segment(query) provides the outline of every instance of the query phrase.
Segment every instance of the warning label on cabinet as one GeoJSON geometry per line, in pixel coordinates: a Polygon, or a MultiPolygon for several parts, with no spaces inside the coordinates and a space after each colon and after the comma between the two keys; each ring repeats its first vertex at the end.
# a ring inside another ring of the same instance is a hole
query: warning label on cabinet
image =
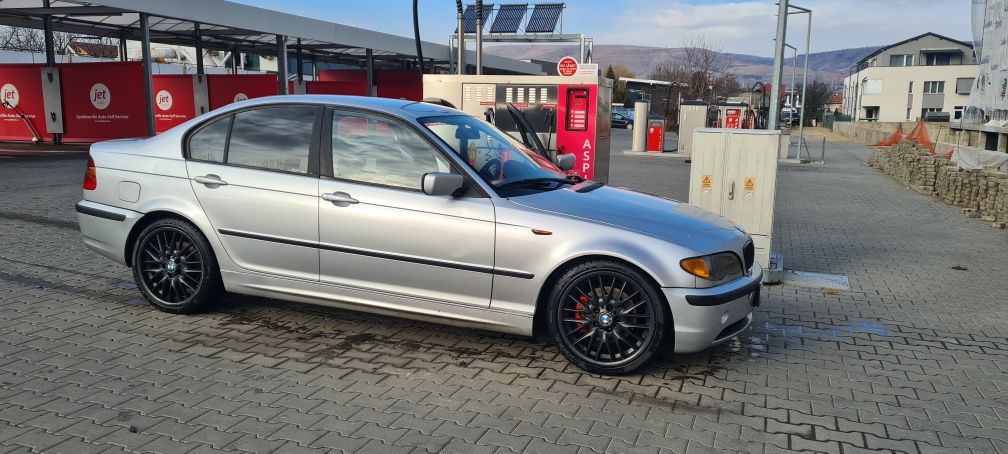
{"type": "Polygon", "coordinates": [[[712,185],[712,175],[703,175],[701,182],[701,188],[707,190],[711,189],[712,185]]]}
{"type": "Polygon", "coordinates": [[[756,187],[756,179],[753,177],[746,177],[744,187],[745,192],[747,192],[751,193],[755,191],[756,187]]]}

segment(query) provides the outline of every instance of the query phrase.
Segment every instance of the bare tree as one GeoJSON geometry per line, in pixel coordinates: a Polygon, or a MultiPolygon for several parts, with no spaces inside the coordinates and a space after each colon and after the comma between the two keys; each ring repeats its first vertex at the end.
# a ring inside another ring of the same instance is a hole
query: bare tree
{"type": "Polygon", "coordinates": [[[709,99],[713,95],[722,96],[739,89],[739,83],[734,72],[735,63],[733,58],[729,55],[724,53],[722,44],[709,40],[704,35],[697,35],[683,39],[681,55],[676,61],[657,65],[653,70],[650,78],[686,84],[682,91],[684,99],[709,99]]]}
{"type": "MultiPolygon", "coordinates": [[[[43,30],[22,27],[6,26],[0,26],[0,49],[22,52],[45,53],[45,36],[43,30]]],[[[109,38],[97,38],[62,32],[53,32],[54,53],[58,55],[64,55],[70,53],[69,46],[76,39],[86,38],[107,45],[114,45],[114,41],[109,38]]]]}
{"type": "Polygon", "coordinates": [[[807,125],[811,125],[812,118],[816,118],[821,121],[821,111],[833,96],[835,92],[830,84],[817,76],[808,86],[805,92],[804,112],[802,114],[802,121],[807,125]]]}

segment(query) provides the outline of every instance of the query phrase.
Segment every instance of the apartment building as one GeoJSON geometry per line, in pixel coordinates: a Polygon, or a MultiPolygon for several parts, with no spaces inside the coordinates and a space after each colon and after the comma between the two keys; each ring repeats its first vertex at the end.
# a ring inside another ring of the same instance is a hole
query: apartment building
{"type": "Polygon", "coordinates": [[[951,121],[960,119],[967,105],[979,68],[976,61],[972,44],[933,33],[927,33],[882,48],[862,59],[844,80],[843,111],[852,115],[854,121],[880,121],[885,122],[914,121],[930,113],[946,113],[951,121]]]}

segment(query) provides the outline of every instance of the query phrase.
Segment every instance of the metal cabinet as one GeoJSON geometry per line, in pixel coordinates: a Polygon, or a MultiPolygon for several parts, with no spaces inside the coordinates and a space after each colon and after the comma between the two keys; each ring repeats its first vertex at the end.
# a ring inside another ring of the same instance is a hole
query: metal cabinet
{"type": "Polygon", "coordinates": [[[782,136],[779,131],[704,128],[694,130],[689,202],[693,205],[721,215],[741,226],[753,238],[757,261],[765,268],[769,268],[777,174],[777,154],[782,136]]]}

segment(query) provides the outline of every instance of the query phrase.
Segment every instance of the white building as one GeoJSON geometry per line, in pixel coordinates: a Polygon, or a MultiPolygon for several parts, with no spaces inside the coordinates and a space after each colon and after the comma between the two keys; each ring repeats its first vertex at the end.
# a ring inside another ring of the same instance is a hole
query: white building
{"type": "Polygon", "coordinates": [[[969,103],[969,98],[978,70],[972,44],[932,33],[922,35],[882,48],[861,60],[844,81],[844,101],[843,112],[851,114],[854,121],[876,121],[889,122],[914,121],[930,112],[944,112],[953,120],[961,118],[963,111],[969,103]]]}

